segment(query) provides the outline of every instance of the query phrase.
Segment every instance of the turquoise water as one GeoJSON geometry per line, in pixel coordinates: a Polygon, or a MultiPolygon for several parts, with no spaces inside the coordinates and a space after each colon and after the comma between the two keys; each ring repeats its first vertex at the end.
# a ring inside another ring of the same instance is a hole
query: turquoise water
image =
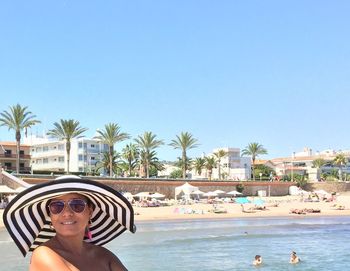
{"type": "MultiPolygon", "coordinates": [[[[300,217],[296,218],[268,218],[211,220],[179,221],[148,223],[137,223],[138,229],[136,234],[126,233],[112,242],[107,247],[116,253],[129,270],[141,271],[180,270],[257,270],[261,271],[266,270],[301,270],[305,271],[318,270],[349,270],[350,246],[350,217],[324,217],[320,218],[300,217]],[[291,250],[296,251],[302,261],[297,265],[288,264],[291,250]],[[262,255],[264,263],[261,267],[252,267],[252,260],[256,254],[262,255]]],[[[28,270],[29,257],[23,258],[5,230],[1,230],[0,238],[0,270],[28,270]]]]}

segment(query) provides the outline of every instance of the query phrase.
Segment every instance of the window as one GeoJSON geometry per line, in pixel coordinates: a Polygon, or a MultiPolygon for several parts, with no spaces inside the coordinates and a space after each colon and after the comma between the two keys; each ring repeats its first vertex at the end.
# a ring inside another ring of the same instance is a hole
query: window
{"type": "Polygon", "coordinates": [[[96,157],[92,156],[91,155],[90,160],[95,160],[95,158],[96,157]]]}
{"type": "Polygon", "coordinates": [[[12,152],[12,150],[10,150],[6,149],[5,152],[5,156],[11,156],[12,152]]]}
{"type": "Polygon", "coordinates": [[[90,145],[91,148],[95,148],[95,145],[93,144],[90,145]]]}
{"type": "Polygon", "coordinates": [[[64,157],[59,157],[58,160],[60,162],[64,162],[64,157]]]}
{"type": "Polygon", "coordinates": [[[83,172],[83,168],[81,167],[79,167],[78,170],[79,172],[83,172]]]}
{"type": "Polygon", "coordinates": [[[24,155],[24,150],[20,150],[20,155],[24,155]]]}
{"type": "Polygon", "coordinates": [[[78,144],[78,148],[81,149],[83,147],[82,142],[79,142],[78,144]]]}
{"type": "Polygon", "coordinates": [[[79,154],[78,156],[78,160],[81,161],[83,161],[83,155],[79,154]]]}
{"type": "Polygon", "coordinates": [[[43,152],[47,152],[48,150],[48,146],[44,146],[43,148],[43,152]]]}
{"type": "Polygon", "coordinates": [[[35,149],[33,148],[30,150],[33,152],[35,152],[35,149]]]}
{"type": "Polygon", "coordinates": [[[64,144],[60,144],[59,146],[58,144],[58,150],[64,150],[64,144]]]}
{"type": "Polygon", "coordinates": [[[41,152],[42,150],[42,148],[41,147],[37,147],[36,150],[36,152],[41,152]]]}
{"type": "Polygon", "coordinates": [[[24,168],[24,163],[20,163],[20,168],[24,168]]]}
{"type": "Polygon", "coordinates": [[[44,158],[43,161],[44,164],[47,164],[48,162],[48,158],[44,158]]]}

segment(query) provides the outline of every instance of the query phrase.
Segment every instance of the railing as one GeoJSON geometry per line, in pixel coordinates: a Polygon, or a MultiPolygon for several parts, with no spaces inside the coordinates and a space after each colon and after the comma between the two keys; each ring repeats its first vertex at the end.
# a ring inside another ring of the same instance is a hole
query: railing
{"type": "MultiPolygon", "coordinates": [[[[16,159],[17,155],[15,154],[8,154],[4,153],[6,154],[0,154],[0,158],[12,158],[16,159]]],[[[24,154],[20,154],[20,158],[25,159],[30,159],[31,157],[30,155],[24,154]]]]}
{"type": "MultiPolygon", "coordinates": [[[[20,167],[20,173],[30,173],[31,171],[31,167],[20,167]]],[[[7,166],[3,166],[4,170],[9,171],[16,171],[16,167],[10,166],[12,167],[7,166]]]]}

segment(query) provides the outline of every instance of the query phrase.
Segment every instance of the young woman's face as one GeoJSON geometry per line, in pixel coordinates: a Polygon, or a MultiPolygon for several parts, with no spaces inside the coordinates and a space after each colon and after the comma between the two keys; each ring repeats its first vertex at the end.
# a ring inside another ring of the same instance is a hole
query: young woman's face
{"type": "Polygon", "coordinates": [[[83,195],[73,193],[60,196],[51,200],[49,207],[52,224],[55,229],[57,234],[64,236],[73,236],[80,235],[84,236],[85,231],[92,213],[92,208],[87,205],[87,200],[83,195]]]}

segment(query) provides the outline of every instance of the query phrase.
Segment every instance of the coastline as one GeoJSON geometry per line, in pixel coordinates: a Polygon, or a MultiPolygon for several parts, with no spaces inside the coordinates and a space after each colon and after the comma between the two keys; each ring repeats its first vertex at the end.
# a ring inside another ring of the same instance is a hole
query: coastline
{"type": "MultiPolygon", "coordinates": [[[[167,221],[204,220],[216,220],[232,218],[260,218],[289,217],[291,218],[333,216],[350,216],[350,195],[342,195],[344,196],[339,196],[335,202],[303,202],[300,197],[294,196],[288,196],[264,198],[265,202],[266,210],[253,210],[256,212],[248,213],[242,212],[242,208],[240,204],[232,203],[223,203],[215,204],[218,208],[226,210],[226,213],[216,213],[212,212],[214,207],[213,204],[197,203],[189,205],[176,205],[157,207],[142,207],[134,206],[135,219],[135,223],[150,223],[156,221],[167,221]],[[320,210],[320,213],[314,213],[298,214],[290,213],[291,209],[306,209],[311,209],[320,210]],[[338,210],[334,205],[341,205],[346,208],[343,210],[338,210]],[[274,207],[277,202],[278,206],[274,207]]],[[[2,218],[4,209],[0,210],[0,228],[4,228],[3,220],[2,218]]],[[[244,209],[247,210],[255,206],[252,204],[244,204],[244,209]]]]}

